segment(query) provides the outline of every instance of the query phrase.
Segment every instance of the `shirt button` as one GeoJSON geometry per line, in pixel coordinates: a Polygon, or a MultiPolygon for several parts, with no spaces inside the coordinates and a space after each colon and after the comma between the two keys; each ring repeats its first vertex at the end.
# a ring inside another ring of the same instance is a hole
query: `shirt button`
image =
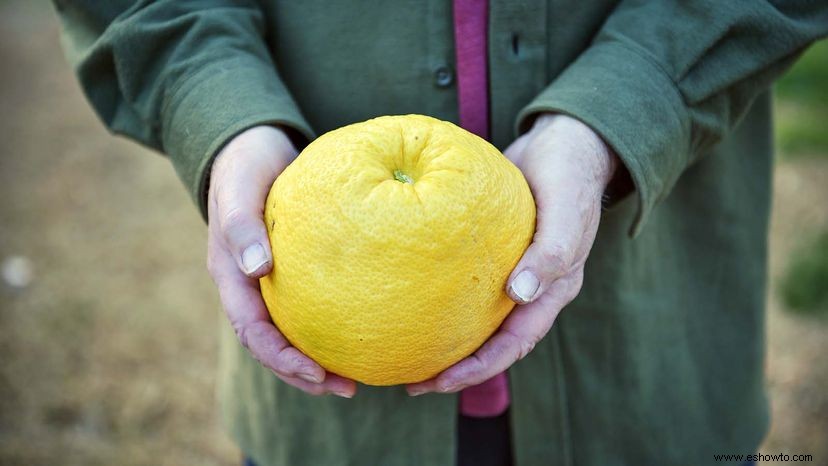
{"type": "Polygon", "coordinates": [[[435,82],[438,87],[446,88],[452,85],[454,81],[454,74],[452,70],[449,66],[441,66],[435,70],[435,82]]]}

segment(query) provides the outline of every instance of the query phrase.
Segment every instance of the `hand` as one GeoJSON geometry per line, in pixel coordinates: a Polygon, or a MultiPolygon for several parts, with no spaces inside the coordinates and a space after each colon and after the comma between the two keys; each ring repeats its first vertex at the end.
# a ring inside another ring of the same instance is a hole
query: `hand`
{"type": "Polygon", "coordinates": [[[296,150],[284,132],[276,127],[262,126],[247,130],[231,140],[216,158],[212,169],[208,200],[208,269],[218,288],[223,307],[242,345],[262,364],[271,370],[283,381],[310,394],[317,395],[330,393],[349,398],[355,394],[356,386],[354,382],[330,373],[292,346],[273,324],[260,293],[258,279],[271,271],[273,260],[263,219],[263,210],[267,195],[274,180],[296,156],[296,150]]]}
{"type": "Polygon", "coordinates": [[[527,355],[549,330],[562,308],[576,297],[582,285],[584,265],[595,238],[600,218],[602,196],[618,165],[617,157],[591,129],[576,119],[562,115],[544,114],[538,118],[530,131],[516,140],[503,153],[522,170],[533,193],[537,208],[537,224],[533,241],[509,277],[506,291],[512,300],[519,304],[505,320],[498,331],[472,355],[449,368],[430,380],[407,386],[408,394],[415,395],[430,392],[452,393],[483,382],[503,371],[527,355]]]}

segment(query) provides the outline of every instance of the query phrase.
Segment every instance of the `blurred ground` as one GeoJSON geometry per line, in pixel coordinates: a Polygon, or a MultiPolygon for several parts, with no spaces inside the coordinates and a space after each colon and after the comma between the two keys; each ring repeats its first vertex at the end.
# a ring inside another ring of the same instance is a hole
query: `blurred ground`
{"type": "Polygon", "coordinates": [[[0,136],[0,260],[16,254],[31,259],[34,279],[29,287],[18,291],[0,283],[0,465],[196,465],[237,464],[238,453],[220,429],[214,399],[218,300],[204,266],[205,229],[199,216],[167,161],[129,142],[108,136],[85,102],[60,50],[56,17],[44,2],[0,2],[0,108],[3,112],[0,136]]]}
{"type": "MultiPolygon", "coordinates": [[[[109,137],[87,106],[60,52],[55,16],[41,2],[1,1],[0,6],[0,111],[0,262],[15,257],[2,272],[7,281],[25,284],[29,267],[33,281],[21,288],[0,284],[0,464],[29,465],[146,465],[237,465],[238,452],[221,431],[213,398],[218,300],[204,268],[205,231],[200,219],[166,160],[124,140],[109,137]]],[[[819,141],[828,131],[824,120],[817,126],[807,95],[788,87],[779,106],[783,147],[789,156],[781,157],[776,175],[771,260],[773,283],[769,299],[768,376],[773,406],[773,427],[761,453],[811,453],[815,465],[828,465],[828,319],[786,312],[775,295],[776,283],[796,245],[828,227],[828,148],[819,141]],[[810,143],[799,145],[797,118],[805,122],[810,143]]]]}

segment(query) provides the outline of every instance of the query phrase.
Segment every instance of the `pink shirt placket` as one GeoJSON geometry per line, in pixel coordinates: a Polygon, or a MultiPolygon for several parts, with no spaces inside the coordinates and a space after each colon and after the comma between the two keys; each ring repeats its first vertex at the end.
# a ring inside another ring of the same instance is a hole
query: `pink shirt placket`
{"type": "MultiPolygon", "coordinates": [[[[453,0],[454,29],[460,125],[467,130],[485,139],[489,137],[488,81],[487,50],[488,0],[453,0]]],[[[474,417],[492,417],[502,414],[509,406],[510,400],[507,376],[505,371],[476,386],[469,387],[461,391],[459,403],[460,411],[463,415],[474,417]]]]}

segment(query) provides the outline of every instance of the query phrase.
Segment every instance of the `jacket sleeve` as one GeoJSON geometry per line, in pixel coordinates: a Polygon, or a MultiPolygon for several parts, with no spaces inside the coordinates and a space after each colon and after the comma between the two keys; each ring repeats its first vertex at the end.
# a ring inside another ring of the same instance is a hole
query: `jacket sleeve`
{"type": "Polygon", "coordinates": [[[828,2],[800,0],[746,1],[697,0],[624,0],[612,12],[588,48],[530,103],[519,112],[516,124],[519,132],[528,130],[536,113],[548,111],[568,114],[592,126],[619,155],[633,182],[638,200],[637,213],[630,232],[631,236],[637,235],[653,207],[668,195],[672,187],[685,168],[730,131],[747,112],[754,98],[769,87],[773,79],[781,75],[805,47],[828,31],[828,2]]]}
{"type": "Polygon", "coordinates": [[[124,1],[54,0],[63,28],[63,45],[88,99],[99,116],[112,132],[126,136],[167,155],[206,218],[206,192],[212,158],[229,139],[245,129],[262,124],[281,124],[310,140],[314,135],[279,77],[266,45],[263,13],[254,1],[208,0],[124,1]]]}

